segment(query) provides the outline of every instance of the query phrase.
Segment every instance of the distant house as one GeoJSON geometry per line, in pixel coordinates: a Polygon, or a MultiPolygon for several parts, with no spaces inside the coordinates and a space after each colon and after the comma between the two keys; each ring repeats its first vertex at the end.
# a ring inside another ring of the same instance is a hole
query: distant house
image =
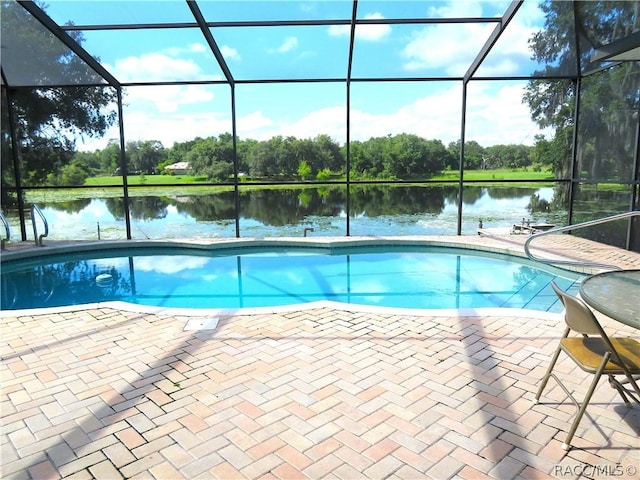
{"type": "Polygon", "coordinates": [[[189,162],[178,162],[173,164],[172,164],[165,167],[165,170],[169,171],[171,174],[178,175],[183,175],[188,173],[190,167],[189,162]]]}

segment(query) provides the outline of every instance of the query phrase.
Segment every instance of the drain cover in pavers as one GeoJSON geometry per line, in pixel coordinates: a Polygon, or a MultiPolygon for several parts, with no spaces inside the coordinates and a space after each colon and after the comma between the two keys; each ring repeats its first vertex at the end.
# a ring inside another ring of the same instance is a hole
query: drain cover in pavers
{"type": "Polygon", "coordinates": [[[214,330],[218,325],[220,318],[197,318],[188,320],[185,326],[184,331],[208,330],[214,330]]]}

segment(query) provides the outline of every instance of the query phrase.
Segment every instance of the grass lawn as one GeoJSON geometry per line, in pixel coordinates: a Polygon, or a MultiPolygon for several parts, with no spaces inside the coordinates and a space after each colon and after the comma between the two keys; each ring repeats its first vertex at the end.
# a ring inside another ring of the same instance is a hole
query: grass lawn
{"type": "MultiPolygon", "coordinates": [[[[520,180],[524,181],[531,180],[545,180],[554,181],[554,173],[542,171],[538,172],[521,170],[503,169],[494,169],[492,170],[465,170],[464,175],[464,180],[468,180],[481,181],[486,180],[490,181],[501,180],[520,180]]],[[[457,180],[459,177],[459,171],[447,171],[432,177],[431,180],[457,180]]]]}
{"type": "MultiPolygon", "coordinates": [[[[469,170],[464,172],[464,179],[479,181],[486,180],[490,181],[501,180],[546,180],[553,181],[554,177],[553,173],[547,172],[538,172],[508,169],[496,169],[494,170],[469,170]]],[[[191,184],[206,183],[207,179],[203,176],[181,175],[131,175],[127,177],[128,185],[138,186],[148,184],[191,184]]],[[[85,182],[85,186],[107,186],[122,185],[121,177],[115,176],[89,177],[85,182]]],[[[446,181],[457,180],[459,177],[459,171],[445,171],[430,178],[431,182],[441,180],[446,181]]],[[[252,180],[245,180],[243,184],[250,184],[252,180]]]]}
{"type": "MultiPolygon", "coordinates": [[[[207,181],[206,177],[201,176],[179,175],[131,175],[127,177],[128,185],[162,184],[183,184],[204,183],[207,181]]],[[[118,176],[89,177],[85,182],[85,186],[107,186],[122,185],[122,178],[118,176]]]]}
{"type": "MultiPolygon", "coordinates": [[[[207,179],[203,176],[177,175],[130,175],[127,184],[137,187],[129,190],[130,197],[185,195],[187,191],[179,185],[190,185],[187,195],[204,195],[234,190],[233,186],[217,186],[205,185],[207,179]]],[[[30,202],[60,202],[91,198],[114,198],[123,196],[121,188],[114,188],[122,185],[122,178],[114,175],[88,178],[83,186],[93,188],[85,189],[44,189],[28,191],[25,199],[30,202]]],[[[499,185],[500,180],[509,180],[522,182],[517,184],[511,183],[502,185],[513,187],[521,187],[538,188],[547,184],[534,182],[527,184],[527,180],[548,181],[549,185],[553,185],[554,177],[552,173],[505,169],[494,170],[473,170],[465,171],[464,177],[465,181],[472,180],[479,182],[473,185],[482,186],[482,181],[492,182],[489,185],[499,185]]],[[[285,184],[261,185],[252,185],[251,180],[245,177],[242,182],[242,189],[276,189],[299,188],[317,188],[317,185],[310,184],[293,186],[285,184]]],[[[444,181],[458,181],[459,171],[445,171],[428,179],[433,182],[444,181]]],[[[624,185],[600,183],[582,186],[586,190],[619,190],[628,188],[624,185]]],[[[416,184],[425,185],[422,179],[416,179],[416,184]]],[[[333,181],[343,181],[346,179],[333,177],[333,181]]]]}

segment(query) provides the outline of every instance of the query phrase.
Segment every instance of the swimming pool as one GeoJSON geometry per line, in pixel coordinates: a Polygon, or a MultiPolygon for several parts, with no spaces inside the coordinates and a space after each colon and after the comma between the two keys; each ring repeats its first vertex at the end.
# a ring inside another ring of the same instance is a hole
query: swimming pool
{"type": "Polygon", "coordinates": [[[545,311],[561,311],[550,283],[554,281],[568,291],[582,279],[580,274],[539,264],[517,257],[460,248],[396,244],[328,247],[256,245],[231,248],[197,249],[178,247],[133,246],[124,248],[54,254],[3,261],[1,276],[2,310],[25,309],[115,301],[166,308],[216,308],[229,309],[289,305],[328,300],[350,304],[417,309],[449,309],[494,307],[523,308],[545,311]]]}

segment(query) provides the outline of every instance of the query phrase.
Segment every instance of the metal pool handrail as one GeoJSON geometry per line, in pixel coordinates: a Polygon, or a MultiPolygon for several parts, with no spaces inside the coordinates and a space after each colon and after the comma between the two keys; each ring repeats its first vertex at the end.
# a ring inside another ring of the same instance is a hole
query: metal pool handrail
{"type": "Polygon", "coordinates": [[[524,242],[524,252],[529,259],[540,262],[557,265],[577,265],[621,270],[621,268],[615,265],[581,261],[561,260],[546,259],[532,254],[529,247],[532,242],[538,238],[547,235],[580,229],[622,219],[640,216],[640,211],[632,211],[598,219],[567,226],[555,228],[532,235],[524,242]]]}
{"type": "Polygon", "coordinates": [[[0,218],[1,220],[4,225],[6,233],[6,238],[1,239],[0,242],[0,250],[4,250],[5,248],[5,243],[10,241],[10,228],[7,220],[3,213],[3,212],[0,211],[0,218]]]}
{"type": "Polygon", "coordinates": [[[43,246],[43,240],[42,242],[43,237],[47,237],[49,232],[48,223],[44,215],[40,209],[36,204],[33,204],[31,208],[31,216],[34,233],[35,242],[37,246],[43,246]],[[44,226],[44,233],[38,236],[37,232],[37,228],[35,214],[36,213],[39,215],[43,222],[44,226]]]}

